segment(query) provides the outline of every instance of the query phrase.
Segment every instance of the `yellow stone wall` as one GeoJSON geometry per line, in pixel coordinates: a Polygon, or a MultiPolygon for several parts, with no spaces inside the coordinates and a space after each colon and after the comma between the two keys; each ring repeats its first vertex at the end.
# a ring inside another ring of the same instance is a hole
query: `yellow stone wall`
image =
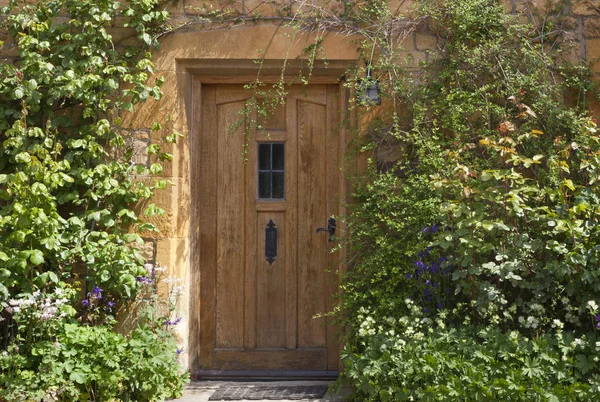
{"type": "MultiPolygon", "coordinates": [[[[186,136],[175,145],[163,143],[174,155],[174,160],[162,174],[174,183],[169,189],[156,195],[154,202],[166,210],[166,215],[152,219],[161,231],[144,246],[147,257],[168,268],[171,275],[181,278],[187,290],[190,286],[190,216],[191,209],[190,180],[190,100],[191,66],[204,61],[225,61],[224,65],[235,65],[237,60],[253,60],[261,57],[273,61],[302,57],[302,50],[314,40],[314,34],[294,35],[294,30],[279,27],[281,10],[288,10],[292,15],[300,10],[310,11],[311,4],[324,6],[333,13],[343,10],[345,1],[337,0],[167,0],[162,6],[171,13],[171,23],[175,29],[162,37],[160,50],[154,54],[156,75],[165,77],[164,96],[160,101],[150,101],[131,114],[122,115],[124,128],[131,130],[140,149],[151,139],[157,141],[176,130],[186,136]],[[210,10],[217,12],[227,11],[248,21],[235,23],[227,21],[215,26],[203,22],[200,16],[210,10]],[[161,122],[163,129],[158,132],[150,131],[153,121],[161,122]],[[260,14],[261,21],[254,20],[260,14]]],[[[596,75],[600,80],[600,0],[573,0],[567,8],[570,12],[566,27],[572,49],[566,56],[573,59],[580,58],[589,60],[596,75]]],[[[428,31],[427,23],[421,25],[402,42],[403,53],[411,55],[409,67],[417,68],[420,62],[427,60],[436,49],[439,40],[428,31]]],[[[322,44],[328,60],[354,62],[358,57],[355,39],[340,33],[328,32],[322,44]]],[[[529,13],[535,19],[535,10],[542,10],[567,0],[501,0],[509,13],[529,13]]],[[[183,362],[187,367],[188,328],[190,320],[189,291],[185,291],[178,313],[184,318],[177,328],[180,344],[184,347],[183,362]]],[[[6,34],[0,31],[0,39],[8,42],[0,51],[0,62],[11,63],[17,59],[16,46],[6,34]]],[[[121,46],[130,44],[133,33],[116,20],[112,33],[115,44],[121,46]]],[[[390,8],[395,14],[410,16],[414,0],[391,0],[390,8]]],[[[600,106],[596,105],[594,111],[600,115],[600,106]]],[[[137,158],[147,159],[147,155],[139,154],[137,158]]],[[[0,0],[0,7],[8,1],[0,0]]]]}

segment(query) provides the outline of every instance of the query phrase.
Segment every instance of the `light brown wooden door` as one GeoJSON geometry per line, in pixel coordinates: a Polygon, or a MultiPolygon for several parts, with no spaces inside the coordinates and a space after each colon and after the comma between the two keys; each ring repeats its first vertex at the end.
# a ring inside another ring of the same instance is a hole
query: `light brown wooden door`
{"type": "Polygon", "coordinates": [[[332,294],[337,290],[339,256],[331,251],[335,243],[328,241],[328,232],[315,233],[318,227],[326,227],[329,216],[338,215],[340,206],[340,184],[339,87],[335,85],[317,85],[290,88],[286,102],[266,121],[262,122],[263,130],[256,130],[245,140],[242,126],[234,133],[230,127],[241,119],[240,113],[249,94],[241,85],[212,85],[194,88],[194,94],[200,97],[202,116],[194,116],[200,126],[196,129],[199,164],[197,189],[199,237],[195,245],[198,251],[200,291],[197,365],[202,373],[245,372],[335,373],[338,368],[339,350],[336,338],[338,334],[329,317],[313,318],[332,309],[332,294]],[[271,252],[265,252],[269,243],[271,252]]]}

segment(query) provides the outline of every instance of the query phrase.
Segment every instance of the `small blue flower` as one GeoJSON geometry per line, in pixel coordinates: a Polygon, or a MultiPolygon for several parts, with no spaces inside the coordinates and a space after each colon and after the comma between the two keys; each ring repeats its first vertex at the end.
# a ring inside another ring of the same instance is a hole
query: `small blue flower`
{"type": "Polygon", "coordinates": [[[89,307],[90,305],[90,301],[87,299],[83,299],[85,300],[82,300],[81,304],[85,307],[89,307]]]}
{"type": "Polygon", "coordinates": [[[435,225],[432,225],[431,230],[432,233],[436,233],[439,229],[439,226],[437,224],[433,224],[435,225]]]}
{"type": "Polygon", "coordinates": [[[427,233],[431,230],[430,229],[429,227],[425,227],[422,231],[422,233],[427,233]]]}
{"type": "Polygon", "coordinates": [[[406,278],[411,279],[412,277],[412,275],[410,274],[406,274],[406,278]]]}

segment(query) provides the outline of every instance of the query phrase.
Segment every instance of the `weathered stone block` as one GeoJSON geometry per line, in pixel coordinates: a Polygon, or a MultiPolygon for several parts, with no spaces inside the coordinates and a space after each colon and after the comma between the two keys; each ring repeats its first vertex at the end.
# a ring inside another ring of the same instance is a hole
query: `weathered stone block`
{"type": "Polygon", "coordinates": [[[592,16],[600,16],[600,3],[596,0],[574,0],[572,7],[572,13],[577,15],[592,16]]]}
{"type": "Polygon", "coordinates": [[[144,260],[150,263],[154,263],[156,260],[156,240],[152,238],[145,238],[144,241],[144,245],[140,247],[139,248],[139,252],[140,251],[144,260]]]}
{"type": "Polygon", "coordinates": [[[564,23],[563,28],[568,30],[577,31],[580,25],[580,19],[575,17],[567,17],[564,19],[564,23]]]}
{"type": "MultiPolygon", "coordinates": [[[[189,214],[190,204],[189,181],[187,178],[172,178],[173,185],[168,185],[166,189],[157,191],[151,201],[159,207],[165,210],[164,216],[155,216],[147,219],[159,229],[159,233],[153,234],[151,236],[158,239],[171,238],[182,238],[188,236],[189,230],[189,214]]],[[[160,260],[158,254],[156,259],[160,260]]]]}
{"type": "Polygon", "coordinates": [[[417,33],[415,39],[416,50],[436,50],[437,40],[436,36],[429,34],[417,33]]]}
{"type": "Polygon", "coordinates": [[[391,0],[387,3],[392,15],[400,15],[404,16],[409,17],[414,13],[416,2],[415,0],[391,0]]]}
{"type": "Polygon", "coordinates": [[[591,39],[586,41],[587,49],[587,59],[592,65],[592,70],[597,73],[600,73],[600,39],[591,39]]]}
{"type": "Polygon", "coordinates": [[[584,34],[586,38],[595,38],[600,37],[600,18],[589,18],[584,21],[584,34]]]}
{"type": "MultiPolygon", "coordinates": [[[[316,34],[312,33],[294,35],[294,29],[285,27],[279,27],[273,24],[261,24],[253,26],[246,26],[208,31],[179,32],[165,36],[161,43],[161,48],[154,56],[156,69],[162,71],[176,71],[176,60],[195,59],[256,59],[265,54],[265,59],[282,59],[306,58],[302,54],[304,49],[310,44],[315,42],[316,34]]],[[[359,38],[328,31],[325,35],[322,45],[326,52],[327,60],[357,60],[358,54],[354,40],[359,38]]]]}

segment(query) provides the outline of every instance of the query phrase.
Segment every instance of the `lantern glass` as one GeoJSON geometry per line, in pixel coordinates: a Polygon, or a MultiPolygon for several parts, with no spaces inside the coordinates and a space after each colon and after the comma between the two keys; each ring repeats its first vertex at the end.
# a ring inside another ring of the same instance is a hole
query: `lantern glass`
{"type": "Polygon", "coordinates": [[[372,78],[372,71],[369,66],[367,69],[367,77],[364,78],[361,83],[361,94],[359,97],[359,101],[362,105],[369,106],[381,106],[381,95],[378,80],[372,78]]]}

